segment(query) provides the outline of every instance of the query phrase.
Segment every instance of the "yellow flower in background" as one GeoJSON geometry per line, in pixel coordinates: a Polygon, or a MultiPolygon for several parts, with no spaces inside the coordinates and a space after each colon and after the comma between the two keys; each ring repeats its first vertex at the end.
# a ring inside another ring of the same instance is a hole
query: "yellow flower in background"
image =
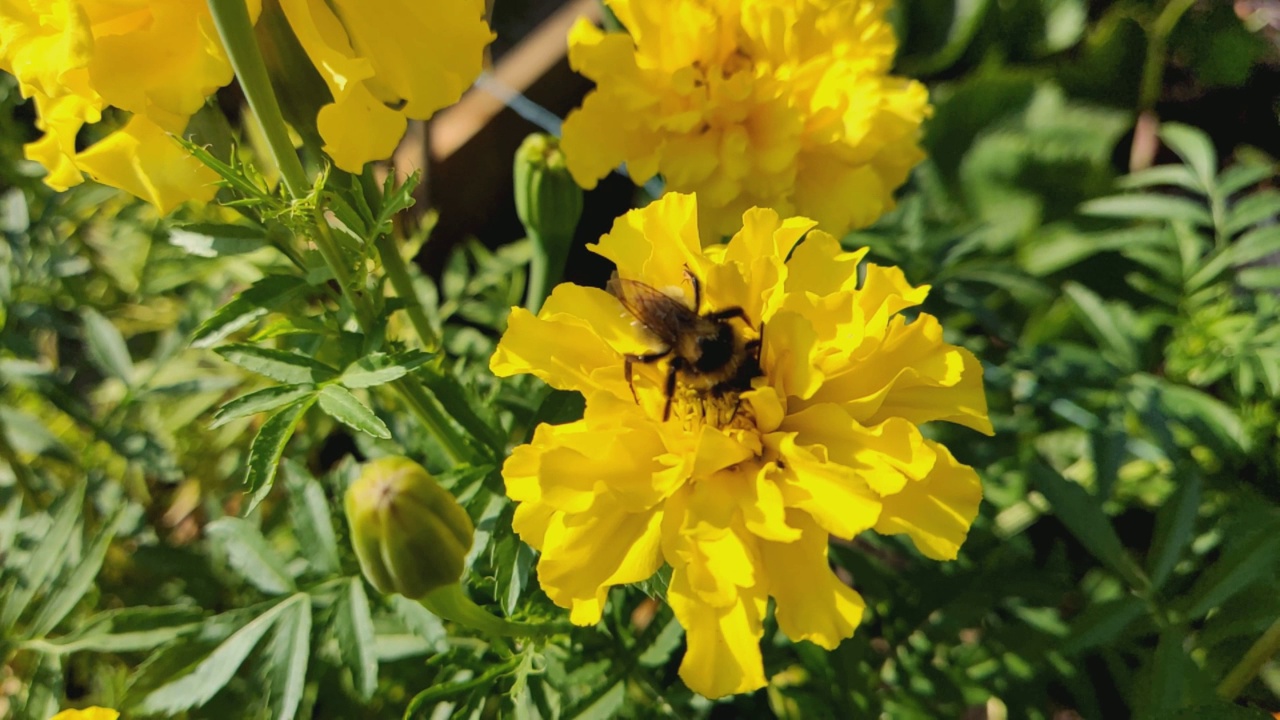
{"type": "Polygon", "coordinates": [[[918,82],[888,75],[897,44],[885,15],[890,3],[881,0],[605,0],[628,32],[603,32],[581,19],[569,37],[571,65],[598,85],[565,121],[563,147],[575,178],[588,189],[624,161],[637,184],[661,174],[669,190],[697,193],[705,240],[714,241],[733,232],[742,213],[752,207],[772,207],[784,215],[802,214],[836,234],[871,224],[893,205],[892,194],[924,156],[918,144],[919,125],[930,112],[926,89],[918,82]]]}
{"type": "MultiPolygon", "coordinates": [[[[126,190],[153,203],[164,213],[186,199],[211,200],[217,175],[186,154],[169,134],[179,135],[208,95],[230,82],[233,76],[204,0],[0,0],[0,67],[17,77],[22,95],[34,99],[43,136],[26,147],[26,156],[47,168],[46,184],[61,190],[81,183],[85,172],[98,181],[126,190]],[[133,114],[124,127],[87,149],[77,149],[76,138],[82,127],[99,121],[108,106],[133,114]]],[[[250,0],[250,13],[256,17],[260,2],[250,0]]]]}
{"type": "Polygon", "coordinates": [[[944,342],[938,320],[927,314],[903,315],[924,300],[928,287],[912,287],[898,269],[867,264],[862,283],[857,269],[866,251],[848,252],[807,218],[782,219],[772,210],[750,209],[729,243],[702,248],[695,196],[670,194],[621,218],[593,250],[617,264],[616,293],[568,284],[558,285],[538,316],[516,307],[490,366],[499,377],[531,372],[557,389],[582,392],[586,399],[584,419],[563,425],[540,425],[529,444],[517,447],[502,469],[509,496],[518,503],[513,525],[524,540],[542,552],[537,571],[544,591],[580,625],[599,622],[609,586],[646,580],[665,563],[673,567],[667,598],[687,634],[688,650],[679,672],[689,687],[709,698],[749,691],[766,685],[759,646],[768,599],[774,598],[778,625],[790,637],[832,649],[860,623],[864,600],[832,574],[827,562],[828,535],[849,539],[864,531],[907,535],[926,557],[954,559],[982,500],[978,476],[941,445],[922,436],[918,425],[941,419],[990,434],[980,363],[970,352],[944,342]],[[709,360],[723,341],[677,342],[674,354],[646,363],[665,349],[635,308],[664,306],[654,295],[627,296],[646,286],[689,309],[731,329],[732,372],[717,378],[678,371],[669,409],[665,384],[671,363],[702,358],[707,368],[727,365],[709,360]],[[628,384],[625,366],[632,355],[634,376],[628,384]]]}
{"type": "Polygon", "coordinates": [[[408,119],[426,119],[441,108],[455,102],[481,72],[484,48],[494,37],[484,19],[484,0],[385,0],[373,4],[362,0],[279,0],[295,36],[328,86],[334,101],[320,109],[316,125],[325,143],[325,150],[339,168],[358,173],[366,162],[389,157],[404,133],[408,119]]]}
{"type": "Polygon", "coordinates": [[[83,709],[74,709],[62,711],[53,716],[50,720],[117,720],[121,714],[118,711],[100,707],[94,706],[83,709]]]}

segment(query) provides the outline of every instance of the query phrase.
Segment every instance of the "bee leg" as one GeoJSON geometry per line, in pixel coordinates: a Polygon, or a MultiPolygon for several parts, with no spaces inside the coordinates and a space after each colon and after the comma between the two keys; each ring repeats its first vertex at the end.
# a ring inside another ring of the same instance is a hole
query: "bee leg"
{"type": "Polygon", "coordinates": [[[726,320],[734,318],[740,319],[749,327],[754,327],[747,317],[744,309],[740,307],[734,306],[710,313],[705,316],[709,319],[714,320],[726,320]]]}
{"type": "Polygon", "coordinates": [[[684,267],[684,276],[689,282],[693,290],[694,296],[693,308],[696,313],[701,309],[701,286],[700,281],[697,277],[686,264],[684,267]]]}
{"type": "Polygon", "coordinates": [[[638,396],[634,387],[633,374],[633,364],[637,362],[644,364],[651,364],[666,357],[671,353],[670,348],[661,352],[658,352],[638,355],[630,354],[624,355],[624,376],[630,388],[633,395],[633,399],[638,403],[638,396]]]}
{"type": "Polygon", "coordinates": [[[664,423],[669,419],[676,385],[677,373],[683,365],[678,356],[671,361],[666,379],[664,391],[665,397],[665,401],[662,419],[664,423]]]}

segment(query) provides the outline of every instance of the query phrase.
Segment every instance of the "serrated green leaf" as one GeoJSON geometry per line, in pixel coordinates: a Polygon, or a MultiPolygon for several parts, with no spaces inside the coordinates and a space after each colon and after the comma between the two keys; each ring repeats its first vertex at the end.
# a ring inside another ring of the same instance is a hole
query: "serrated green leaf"
{"type": "Polygon", "coordinates": [[[1155,589],[1161,587],[1192,540],[1201,499],[1201,480],[1195,473],[1183,473],[1177,490],[1164,504],[1157,514],[1151,549],[1148,555],[1147,571],[1155,589]]]}
{"type": "Polygon", "coordinates": [[[1266,189],[1252,193],[1233,204],[1228,213],[1225,231],[1227,235],[1233,235],[1261,223],[1275,220],[1280,214],[1280,191],[1272,189],[1266,189]]]}
{"type": "Polygon", "coordinates": [[[1149,587],[1150,583],[1124,547],[1110,520],[1102,510],[1100,502],[1079,485],[1068,480],[1048,465],[1038,460],[1031,466],[1031,475],[1036,487],[1049,501],[1055,515],[1085,549],[1105,565],[1119,575],[1134,588],[1140,590],[1149,587]]]}
{"type": "Polygon", "coordinates": [[[263,423],[250,448],[245,484],[249,499],[244,514],[252,512],[261,501],[271,490],[282,454],[297,425],[315,400],[315,395],[278,410],[263,423]]]}
{"type": "Polygon", "coordinates": [[[192,334],[191,345],[198,348],[210,347],[303,293],[308,285],[299,277],[283,275],[268,275],[234,297],[200,325],[192,334]]]}
{"type": "Polygon", "coordinates": [[[434,650],[438,651],[446,647],[447,632],[440,619],[417,602],[396,594],[390,600],[390,604],[396,615],[410,632],[432,646],[434,650]]]}
{"type": "Polygon", "coordinates": [[[1280,267],[1274,266],[1270,267],[1257,267],[1245,269],[1238,274],[1237,279],[1241,286],[1253,290],[1270,290],[1280,288],[1280,267]]]}
{"type": "Polygon", "coordinates": [[[131,383],[134,371],[132,360],[124,339],[119,331],[108,319],[92,308],[84,307],[81,311],[87,354],[90,361],[107,376],[118,378],[127,384],[131,383]]]}
{"type": "Polygon", "coordinates": [[[286,458],[283,463],[284,478],[290,495],[289,512],[294,531],[308,563],[318,575],[327,577],[340,573],[339,549],[329,507],[322,486],[298,463],[286,458]]]}
{"type": "Polygon", "coordinates": [[[241,518],[227,516],[209,523],[205,529],[206,536],[224,552],[229,565],[246,581],[268,595],[278,595],[293,591],[297,588],[287,569],[285,561],[269,543],[256,526],[241,518]]]}
{"type": "Polygon", "coordinates": [[[1098,295],[1084,286],[1074,282],[1068,282],[1063,288],[1066,295],[1075,305],[1078,318],[1086,328],[1110,354],[1113,361],[1123,370],[1135,370],[1138,366],[1138,349],[1133,338],[1133,334],[1124,327],[1113,309],[1104,303],[1098,295]]]}
{"type": "Polygon", "coordinates": [[[317,384],[337,376],[337,370],[310,357],[298,353],[275,349],[242,344],[233,344],[216,348],[215,352],[227,360],[246,369],[286,384],[317,384]]]}
{"type": "Polygon", "coordinates": [[[388,439],[392,436],[385,423],[375,415],[371,409],[347,390],[337,385],[326,385],[318,395],[320,408],[328,415],[352,428],[380,439],[388,439]]]}
{"type": "Polygon", "coordinates": [[[279,385],[251,392],[231,400],[218,409],[214,414],[210,429],[219,427],[233,420],[258,413],[270,411],[299,400],[315,392],[317,388],[313,385],[279,385]]]}
{"type": "Polygon", "coordinates": [[[267,689],[272,710],[271,717],[280,720],[292,720],[296,715],[304,693],[306,676],[309,663],[312,619],[310,597],[305,593],[299,593],[288,601],[289,606],[275,624],[273,633],[266,650],[266,661],[267,689]]]}
{"type": "Polygon", "coordinates": [[[191,224],[178,227],[171,230],[168,238],[171,245],[184,249],[191,255],[207,258],[242,254],[252,252],[267,246],[265,230],[242,225],[191,224]]]}
{"type": "Polygon", "coordinates": [[[339,382],[346,387],[353,389],[369,387],[393,381],[402,377],[431,358],[431,354],[415,350],[390,355],[385,353],[374,353],[354,362],[344,370],[339,382]]]}
{"type": "Polygon", "coordinates": [[[1268,164],[1239,163],[1233,165],[1222,172],[1219,176],[1217,182],[1219,194],[1224,197],[1228,197],[1250,186],[1274,176],[1276,171],[1272,165],[1268,164]]]}
{"type": "Polygon", "coordinates": [[[81,556],[78,563],[69,573],[52,583],[50,589],[37,610],[30,626],[30,632],[33,637],[43,637],[53,630],[79,602],[94,584],[109,547],[125,517],[124,512],[119,512],[109,519],[94,539],[90,546],[81,556]]]}
{"type": "Polygon", "coordinates": [[[205,704],[229,682],[253,649],[282,614],[294,603],[307,601],[306,594],[298,594],[282,600],[237,630],[189,671],[148,694],[137,707],[138,714],[173,715],[205,704]]]}
{"type": "Polygon", "coordinates": [[[64,654],[76,652],[94,652],[117,653],[148,650],[158,647],[194,630],[199,626],[202,614],[198,608],[177,606],[157,607],[133,606],[101,612],[80,623],[72,632],[55,640],[45,640],[45,647],[51,647],[64,654]]]}
{"type": "Polygon", "coordinates": [[[19,570],[16,587],[5,596],[0,596],[0,629],[8,633],[38,592],[43,589],[47,580],[61,569],[72,545],[71,540],[73,535],[79,528],[83,510],[85,483],[81,482],[62,498],[53,513],[53,520],[44,536],[19,570]]]}
{"type": "Polygon", "coordinates": [[[513,534],[505,536],[497,545],[494,552],[495,584],[495,593],[504,612],[508,615],[513,615],[523,594],[534,559],[534,551],[513,534]]]}
{"type": "Polygon", "coordinates": [[[1135,388],[1142,389],[1153,388],[1158,394],[1162,408],[1166,416],[1178,419],[1192,427],[1206,438],[1216,439],[1221,446],[1235,452],[1247,452],[1249,448],[1249,437],[1243,422],[1235,410],[1208,394],[1198,389],[1176,384],[1149,375],[1138,375],[1133,378],[1135,388]]]}
{"type": "Polygon", "coordinates": [[[1124,189],[1136,189],[1155,186],[1167,185],[1179,187],[1184,189],[1203,194],[1204,186],[1202,182],[1187,166],[1174,164],[1156,166],[1131,173],[1120,178],[1116,182],[1117,187],[1124,189]]]}
{"type": "Polygon", "coordinates": [[[1079,210],[1082,214],[1094,216],[1136,220],[1146,220],[1167,221],[1182,220],[1204,227],[1212,227],[1212,217],[1206,208],[1200,203],[1182,198],[1144,193],[1136,193],[1126,195],[1110,196],[1087,201],[1080,206],[1079,210]]]}
{"type": "Polygon", "coordinates": [[[1203,189],[1207,192],[1212,188],[1217,172],[1217,155],[1211,140],[1205,133],[1193,127],[1177,123],[1164,123],[1159,130],[1160,137],[1195,173],[1203,189]]]}
{"type": "Polygon", "coordinates": [[[376,653],[374,628],[368,600],[361,577],[355,576],[345,583],[335,603],[333,614],[333,629],[343,663],[351,671],[356,690],[360,698],[367,700],[372,697],[377,688],[378,660],[376,653]]]}

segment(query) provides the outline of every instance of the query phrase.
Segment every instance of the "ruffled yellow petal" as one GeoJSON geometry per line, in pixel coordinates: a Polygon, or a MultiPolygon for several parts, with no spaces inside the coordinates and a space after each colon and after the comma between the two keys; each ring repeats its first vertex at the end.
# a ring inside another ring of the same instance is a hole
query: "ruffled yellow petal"
{"type": "Polygon", "coordinates": [[[921,480],[908,483],[901,492],[884,498],[882,512],[874,530],[882,534],[907,534],[920,552],[935,560],[950,560],[955,558],[977,513],[982,497],[981,484],[976,472],[968,466],[958,463],[945,446],[926,440],[935,449],[938,459],[931,473],[921,480]]]}
{"type": "Polygon", "coordinates": [[[859,533],[871,528],[876,522],[881,511],[881,500],[856,469],[827,460],[825,448],[820,446],[804,447],[797,444],[795,433],[776,433],[766,438],[766,444],[782,458],[777,476],[786,506],[804,511],[813,517],[827,532],[844,539],[850,539],[859,533]]]}
{"type": "Polygon", "coordinates": [[[776,602],[775,616],[783,632],[793,640],[808,640],[828,650],[834,649],[842,640],[851,636],[861,620],[866,605],[861,596],[838,579],[828,566],[828,534],[803,513],[792,510],[788,512],[788,519],[801,529],[801,537],[792,543],[766,542],[761,544],[761,556],[770,581],[769,589],[776,602]]]}
{"type": "Polygon", "coordinates": [[[688,648],[679,668],[679,675],[689,688],[709,698],[717,698],[732,694],[750,692],[764,686],[766,682],[759,642],[763,632],[762,619],[767,605],[766,598],[760,593],[741,594],[726,606],[713,606],[703,602],[691,588],[686,574],[677,568],[673,573],[668,593],[668,600],[676,617],[685,629],[688,648]]]}
{"type": "Polygon", "coordinates": [[[125,126],[76,156],[77,166],[98,182],[124,190],[155,205],[161,213],[167,213],[186,200],[210,201],[216,193],[218,176],[192,156],[159,126],[143,116],[135,115],[125,126]]]}
{"type": "Polygon", "coordinates": [[[617,299],[600,290],[564,284],[555,288],[537,317],[522,308],[513,308],[508,320],[508,328],[490,360],[490,368],[499,378],[524,373],[532,373],[558,389],[585,392],[601,390],[629,400],[632,395],[623,375],[623,353],[645,353],[651,349],[617,299]]]}
{"type": "Polygon", "coordinates": [[[900,492],[910,479],[924,478],[935,465],[936,455],[914,424],[900,418],[892,418],[876,426],[865,427],[840,406],[833,404],[819,404],[788,416],[781,427],[782,432],[796,432],[795,442],[830,462],[854,470],[871,489],[882,496],[900,492]]]}
{"type": "Polygon", "coordinates": [[[407,125],[406,117],[382,104],[362,85],[357,85],[344,95],[342,100],[322,107],[317,116],[317,129],[325,143],[323,149],[340,169],[359,174],[366,162],[391,157],[405,132],[407,125]]]}
{"type": "Polygon", "coordinates": [[[119,712],[112,709],[94,706],[82,709],[74,709],[64,710],[51,717],[50,720],[117,720],[120,716],[119,712]]]}
{"type": "Polygon", "coordinates": [[[24,153],[27,158],[41,164],[48,171],[43,182],[59,192],[83,182],[83,173],[76,163],[76,137],[83,124],[97,121],[101,115],[95,103],[76,95],[65,95],[52,99],[38,92],[34,97],[38,114],[36,125],[46,133],[42,138],[24,146],[24,153]]]}
{"type": "Polygon", "coordinates": [[[70,0],[5,0],[0,11],[0,68],[13,74],[19,81],[22,94],[26,97],[42,95],[48,98],[66,95],[71,76],[88,65],[92,57],[94,43],[90,20],[81,3],[70,0]]]}
{"type": "Polygon", "coordinates": [[[620,278],[640,280],[660,290],[684,293],[692,305],[692,289],[685,275],[686,267],[697,276],[702,276],[703,259],[698,229],[696,197],[669,192],[659,200],[617,219],[609,233],[587,248],[614,262],[620,278]]]}

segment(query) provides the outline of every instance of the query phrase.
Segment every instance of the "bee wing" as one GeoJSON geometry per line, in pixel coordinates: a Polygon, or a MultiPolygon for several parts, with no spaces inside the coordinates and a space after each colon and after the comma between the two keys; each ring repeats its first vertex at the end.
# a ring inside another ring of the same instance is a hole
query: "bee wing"
{"type": "Polygon", "coordinates": [[[622,279],[615,272],[606,286],[606,290],[618,298],[624,307],[647,329],[654,335],[668,345],[674,345],[683,330],[696,324],[698,315],[678,300],[649,285],[639,281],[622,279]]]}

